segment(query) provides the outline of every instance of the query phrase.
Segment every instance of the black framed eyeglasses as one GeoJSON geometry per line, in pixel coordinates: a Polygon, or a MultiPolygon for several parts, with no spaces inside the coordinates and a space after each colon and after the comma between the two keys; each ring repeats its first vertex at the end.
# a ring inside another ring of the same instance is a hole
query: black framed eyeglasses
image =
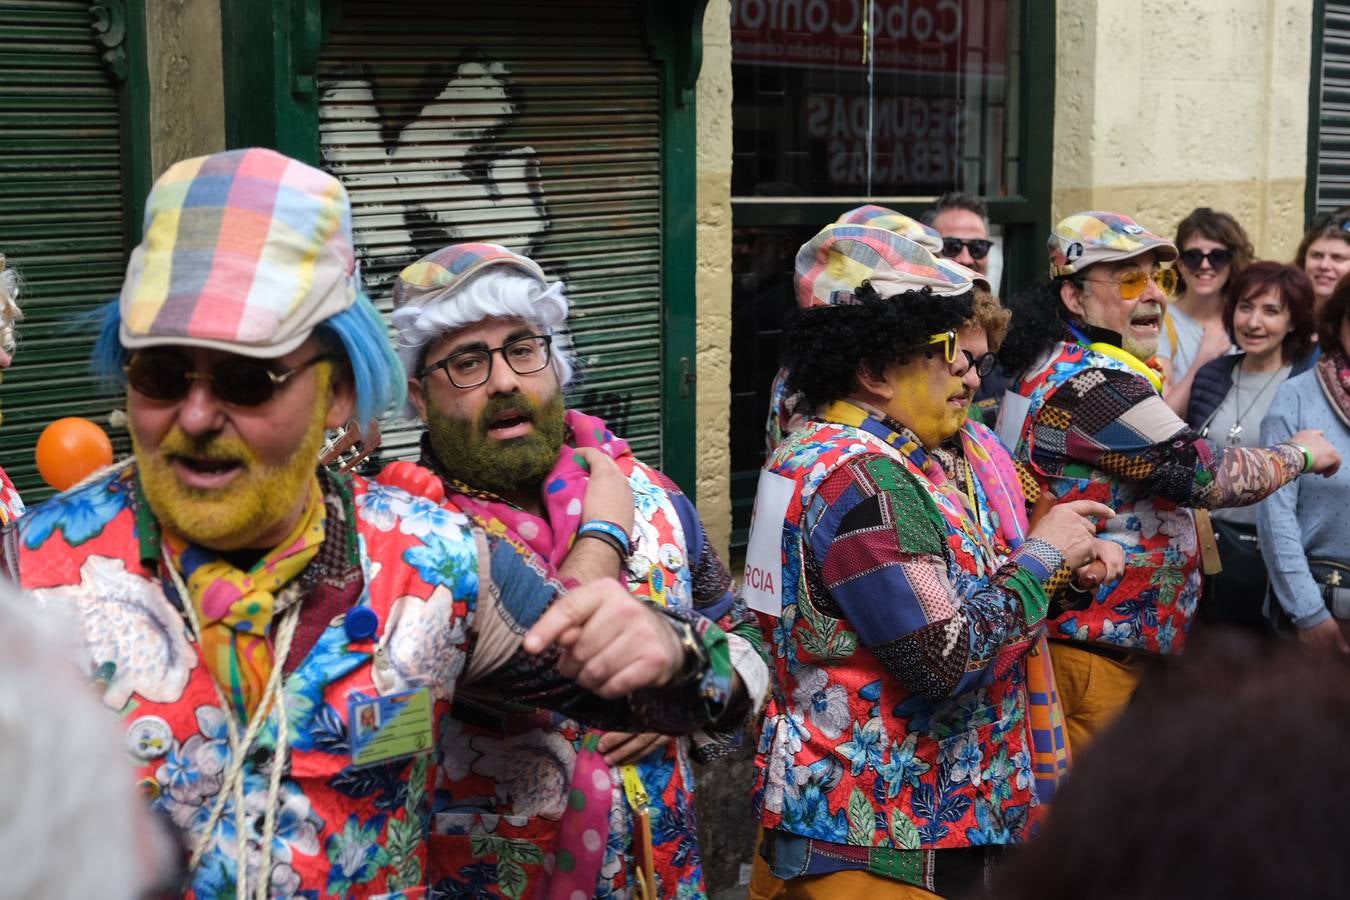
{"type": "Polygon", "coordinates": [[[993,241],[986,239],[963,239],[955,237],[943,237],[941,256],[948,258],[957,258],[961,253],[963,248],[968,250],[972,258],[977,260],[985,258],[993,247],[993,241]]]}
{"type": "Polygon", "coordinates": [[[978,356],[963,348],[961,351],[967,359],[970,368],[974,369],[979,377],[983,379],[992,373],[997,363],[997,356],[992,352],[986,352],[978,356]]]}
{"type": "Polygon", "coordinates": [[[1216,272],[1222,272],[1232,262],[1233,254],[1230,250],[1219,248],[1204,252],[1195,247],[1180,252],[1179,258],[1186,267],[1193,271],[1198,270],[1202,262],[1207,261],[1212,269],[1216,272]]]}
{"type": "Polygon", "coordinates": [[[335,359],[332,354],[321,354],[290,369],[278,369],[272,361],[242,356],[229,356],[217,362],[206,372],[195,371],[193,361],[181,351],[148,349],[135,352],[124,369],[129,385],[139,394],[149,399],[164,402],[180,401],[187,396],[193,381],[209,381],[216,397],[223,403],[244,407],[259,406],[271,400],[280,388],[299,373],[318,363],[335,359]]]}
{"type": "Polygon", "coordinates": [[[499,353],[513,372],[519,375],[533,374],[544,369],[550,363],[552,335],[527,335],[508,341],[496,348],[473,348],[459,351],[425,366],[418,374],[418,378],[426,378],[437,370],[442,370],[453,385],[462,389],[477,387],[487,382],[491,375],[494,354],[499,353]]]}

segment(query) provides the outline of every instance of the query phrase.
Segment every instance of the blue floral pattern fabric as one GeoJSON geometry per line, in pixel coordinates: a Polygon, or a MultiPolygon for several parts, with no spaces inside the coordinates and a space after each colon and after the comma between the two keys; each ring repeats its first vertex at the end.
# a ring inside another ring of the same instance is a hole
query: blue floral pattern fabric
{"type": "Polygon", "coordinates": [[[855,868],[933,888],[930,852],[1017,841],[1035,804],[1025,709],[1025,676],[1022,659],[1048,605],[1042,584],[1062,574],[1063,561],[1050,545],[1033,539],[1003,561],[944,480],[939,465],[899,426],[850,408],[832,408],[791,435],[769,460],[767,469],[796,483],[782,537],[784,610],[772,627],[777,680],[758,748],[756,801],[780,878],[855,868]]]}

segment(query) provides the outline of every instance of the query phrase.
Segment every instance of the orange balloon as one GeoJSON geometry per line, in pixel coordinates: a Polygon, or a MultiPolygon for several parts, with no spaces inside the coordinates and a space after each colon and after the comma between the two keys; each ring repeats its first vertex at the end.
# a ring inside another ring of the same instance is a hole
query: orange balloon
{"type": "Polygon", "coordinates": [[[97,470],[112,463],[113,453],[110,439],[101,427],[86,418],[68,417],[51,422],[43,431],[36,444],[35,458],[39,472],[47,484],[59,491],[67,490],[97,470]]]}

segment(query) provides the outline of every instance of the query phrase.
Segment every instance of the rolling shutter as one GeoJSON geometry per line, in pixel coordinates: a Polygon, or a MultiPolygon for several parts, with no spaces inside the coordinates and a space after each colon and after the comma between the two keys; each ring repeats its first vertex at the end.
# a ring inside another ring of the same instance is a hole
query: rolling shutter
{"type": "MultiPolygon", "coordinates": [[[[353,203],[355,233],[367,285],[381,310],[388,311],[391,281],[405,265],[446,243],[469,240],[500,242],[537,260],[551,277],[565,280],[573,309],[570,317],[581,374],[569,392],[569,403],[604,417],[649,462],[661,460],[660,107],[658,71],[645,46],[640,6],[623,0],[570,4],[501,0],[490,4],[345,2],[322,48],[318,70],[321,163],[345,182],[353,203]]],[[[415,455],[418,425],[386,429],[383,453],[386,459],[415,455]]]]}
{"type": "Polygon", "coordinates": [[[1325,212],[1350,205],[1350,3],[1327,1],[1321,32],[1320,66],[1313,74],[1318,98],[1316,110],[1318,125],[1313,192],[1315,212],[1325,212]]]}
{"type": "MultiPolygon", "coordinates": [[[[5,418],[0,436],[0,462],[29,504],[50,494],[37,474],[32,450],[44,425],[62,416],[83,416],[107,427],[109,411],[121,404],[119,396],[102,392],[87,373],[93,333],[80,327],[82,318],[119,292],[123,273],[124,209],[117,86],[104,67],[91,28],[90,3],[59,0],[0,0],[0,141],[0,249],[24,279],[19,301],[26,317],[20,325],[14,364],[4,375],[0,398],[5,418]]],[[[118,453],[127,451],[126,431],[114,429],[118,453]]]]}

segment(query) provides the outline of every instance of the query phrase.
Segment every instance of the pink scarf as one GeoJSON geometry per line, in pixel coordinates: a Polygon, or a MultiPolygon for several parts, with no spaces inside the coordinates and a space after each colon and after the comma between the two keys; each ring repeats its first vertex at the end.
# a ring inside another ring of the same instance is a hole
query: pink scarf
{"type": "MultiPolygon", "coordinates": [[[[590,470],[575,448],[596,448],[615,459],[632,454],[628,444],[614,435],[601,419],[568,409],[564,418],[571,439],[563,445],[558,461],[543,481],[544,517],[535,516],[502,499],[451,479],[448,485],[461,509],[484,523],[498,523],[556,570],[572,548],[581,520],[582,503],[590,470]]],[[[577,753],[567,803],[559,824],[559,842],[548,868],[550,876],[545,895],[549,900],[568,900],[577,895],[590,896],[595,893],[609,835],[609,816],[614,790],[608,765],[595,747],[600,733],[588,731],[577,753]]]]}

